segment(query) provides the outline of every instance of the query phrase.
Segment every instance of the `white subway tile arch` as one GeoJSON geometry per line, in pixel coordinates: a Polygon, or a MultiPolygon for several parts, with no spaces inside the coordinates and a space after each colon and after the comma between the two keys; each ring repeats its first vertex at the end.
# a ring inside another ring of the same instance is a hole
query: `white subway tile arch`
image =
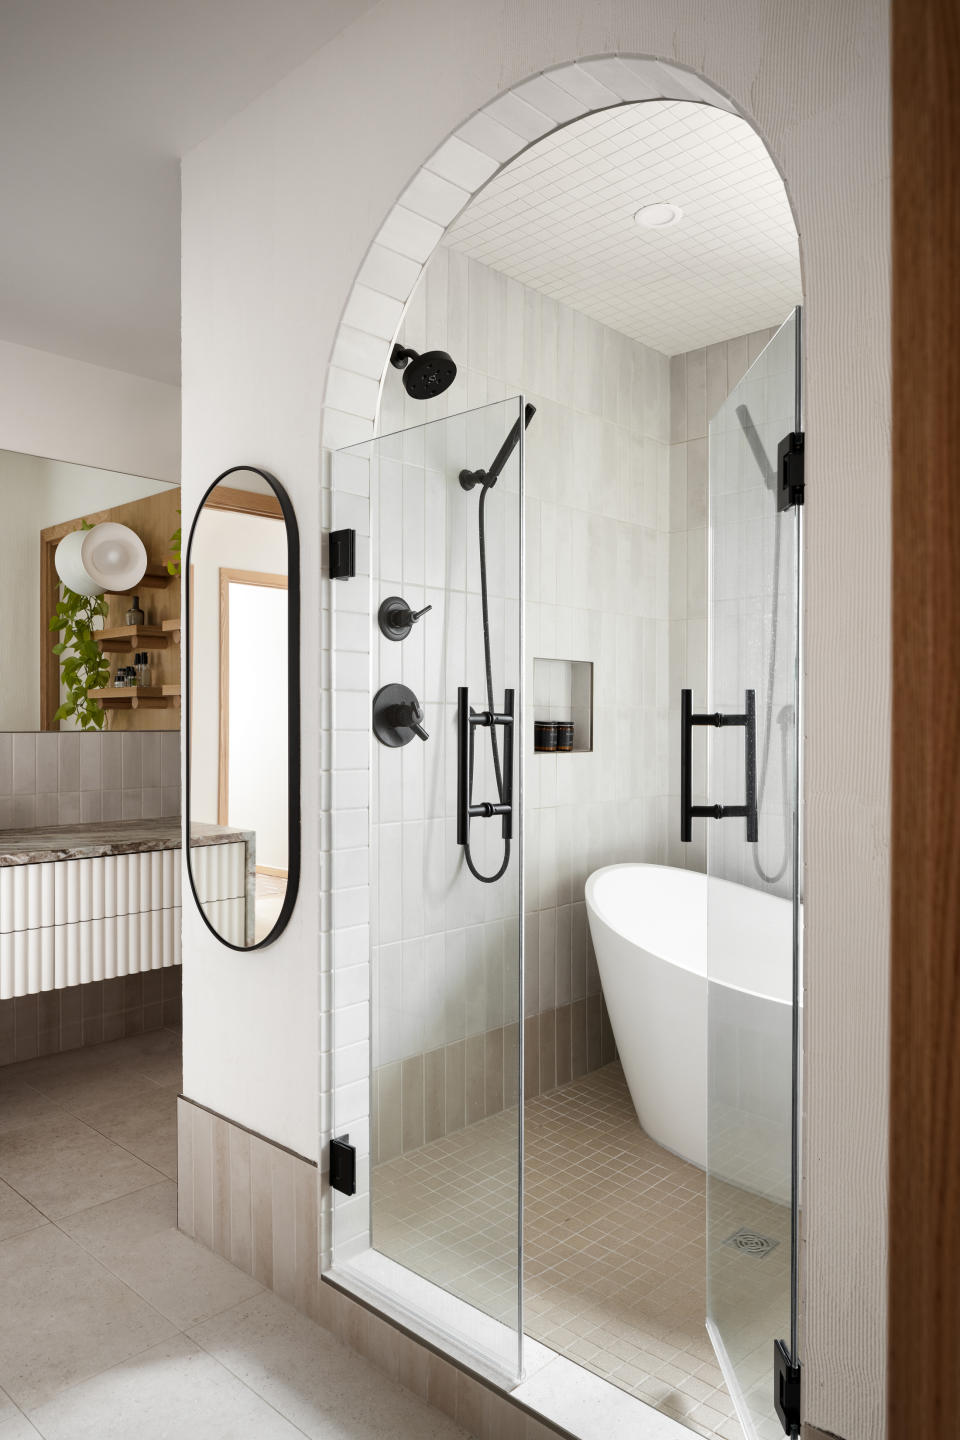
{"type": "Polygon", "coordinates": [[[696,74],[682,67],[642,57],[610,56],[567,63],[528,79],[472,115],[435,151],[397,201],[368,250],[343,311],[329,367],[322,423],[323,446],[329,451],[360,442],[373,435],[381,390],[393,341],[422,270],[450,224],[488,182],[523,151],[554,130],[597,111],[645,101],[680,100],[706,104],[736,114],[742,113],[730,98],[696,74]]]}

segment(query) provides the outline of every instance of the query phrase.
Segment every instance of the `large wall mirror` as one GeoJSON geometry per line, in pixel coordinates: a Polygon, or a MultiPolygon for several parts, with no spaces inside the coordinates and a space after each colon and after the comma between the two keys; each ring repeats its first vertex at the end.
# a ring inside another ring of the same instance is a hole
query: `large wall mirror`
{"type": "Polygon", "coordinates": [[[297,523],[287,494],[275,478],[256,468],[236,467],[223,473],[208,489],[192,523],[184,568],[187,638],[186,663],[188,868],[195,899],[210,929],[231,948],[250,949],[268,945],[281,934],[293,910],[299,879],[300,849],[299,778],[299,547],[297,523]]]}
{"type": "Polygon", "coordinates": [[[0,500],[4,524],[0,544],[0,609],[4,623],[0,685],[0,732],[159,730],[179,729],[180,489],[176,484],[10,451],[0,451],[0,500]],[[88,574],[78,553],[84,538],[95,527],[99,527],[86,561],[96,573],[96,558],[117,561],[113,574],[88,574]],[[93,649],[81,643],[86,631],[94,636],[93,649]],[[135,683],[117,685],[118,672],[135,683]],[[76,557],[65,553],[76,540],[76,557]]]}

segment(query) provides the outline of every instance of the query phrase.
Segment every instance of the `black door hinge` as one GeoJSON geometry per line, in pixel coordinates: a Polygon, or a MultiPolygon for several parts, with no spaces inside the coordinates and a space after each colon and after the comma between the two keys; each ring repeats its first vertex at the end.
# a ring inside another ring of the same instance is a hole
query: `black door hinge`
{"type": "Polygon", "coordinates": [[[784,511],[795,505],[802,505],[804,501],[804,432],[791,432],[780,441],[778,448],[778,474],[777,505],[778,511],[784,511]]]}
{"type": "Polygon", "coordinates": [[[784,1433],[789,1436],[799,1435],[800,1428],[801,1386],[801,1368],[799,1364],[795,1366],[791,1363],[790,1354],[784,1342],[780,1340],[774,1340],[774,1407],[784,1429],[784,1433]]]}
{"type": "Polygon", "coordinates": [[[331,579],[345,579],[354,578],[356,574],[356,531],[350,528],[329,532],[329,575],[331,579]]]}
{"type": "Polygon", "coordinates": [[[348,1134],[343,1136],[331,1139],[329,1161],[330,1183],[332,1188],[346,1195],[356,1194],[356,1148],[350,1144],[348,1134]]]}

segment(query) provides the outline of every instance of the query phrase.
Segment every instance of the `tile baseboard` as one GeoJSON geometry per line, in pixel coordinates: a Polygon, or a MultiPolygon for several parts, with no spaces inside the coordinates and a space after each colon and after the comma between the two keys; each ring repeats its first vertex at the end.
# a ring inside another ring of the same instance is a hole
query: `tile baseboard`
{"type": "Polygon", "coordinates": [[[321,1279],[319,1261],[319,1198],[321,1175],[317,1165],[182,1096],[178,1101],[178,1228],[258,1280],[427,1403],[442,1411],[479,1440],[569,1440],[569,1433],[539,1420],[530,1408],[487,1385],[369,1307],[321,1279]]]}

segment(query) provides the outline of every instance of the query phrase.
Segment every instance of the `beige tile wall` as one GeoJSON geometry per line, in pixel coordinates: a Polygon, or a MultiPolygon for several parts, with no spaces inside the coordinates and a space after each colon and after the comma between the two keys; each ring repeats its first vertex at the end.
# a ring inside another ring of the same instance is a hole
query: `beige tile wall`
{"type": "Polygon", "coordinates": [[[181,965],[0,1001],[0,1066],[177,1025],[181,1018],[181,965]]]}
{"type": "Polygon", "coordinates": [[[178,1228],[251,1275],[328,1330],[392,1378],[451,1417],[478,1440],[554,1440],[565,1433],[541,1422],[518,1404],[435,1353],[396,1326],[320,1279],[318,1249],[318,1170],[315,1164],[259,1137],[181,1096],[178,1102],[178,1228]]]}
{"type": "MultiPolygon", "coordinates": [[[[516,1025],[509,1025],[374,1069],[372,1077],[371,1159],[374,1164],[395,1158],[516,1104],[516,1025]]],[[[613,1060],[617,1051],[602,995],[593,995],[524,1019],[525,1096],[530,1099],[565,1084],[613,1060]]]]}

